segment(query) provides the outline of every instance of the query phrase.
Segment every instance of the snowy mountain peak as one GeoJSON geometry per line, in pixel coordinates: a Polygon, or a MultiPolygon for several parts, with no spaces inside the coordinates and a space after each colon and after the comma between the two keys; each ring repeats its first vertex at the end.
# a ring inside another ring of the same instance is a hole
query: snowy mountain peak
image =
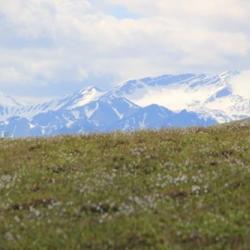
{"type": "Polygon", "coordinates": [[[106,93],[102,91],[93,86],[90,86],[77,92],[70,96],[65,99],[65,102],[64,107],[67,106],[67,109],[72,109],[81,107],[93,101],[95,101],[105,94],[106,93]]]}
{"type": "Polygon", "coordinates": [[[91,94],[95,93],[102,92],[100,89],[92,85],[93,86],[89,86],[86,88],[82,89],[77,93],[81,93],[83,95],[89,94],[93,93],[91,94]]]}
{"type": "Polygon", "coordinates": [[[142,88],[146,86],[151,87],[157,87],[155,86],[162,87],[167,86],[173,84],[186,82],[196,77],[200,78],[206,76],[204,75],[197,75],[189,73],[188,74],[172,75],[164,75],[155,77],[151,77],[143,78],[136,80],[130,80],[124,83],[118,85],[117,88],[120,90],[128,92],[126,93],[133,92],[134,88],[142,88]]]}

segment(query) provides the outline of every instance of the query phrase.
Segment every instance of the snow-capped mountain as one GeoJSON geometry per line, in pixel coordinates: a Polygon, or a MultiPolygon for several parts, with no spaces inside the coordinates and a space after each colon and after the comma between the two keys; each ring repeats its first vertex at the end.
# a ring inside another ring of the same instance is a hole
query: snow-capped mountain
{"type": "Polygon", "coordinates": [[[151,77],[138,80],[134,80],[126,82],[115,87],[108,91],[103,91],[93,87],[89,87],[59,99],[39,104],[27,105],[20,104],[16,99],[0,93],[0,136],[20,137],[25,136],[45,136],[67,134],[107,132],[116,130],[129,131],[140,129],[154,129],[170,127],[208,126],[219,122],[223,122],[242,119],[250,117],[250,99],[239,95],[235,92],[231,80],[240,73],[236,72],[226,72],[219,75],[211,76],[199,74],[165,75],[158,77],[151,77]]]}
{"type": "Polygon", "coordinates": [[[4,122],[0,123],[0,135],[3,136],[15,137],[32,136],[50,136],[66,134],[109,132],[118,130],[123,131],[131,131],[139,129],[154,129],[168,127],[206,126],[216,123],[216,121],[211,119],[205,119],[194,113],[185,111],[178,113],[173,112],[157,105],[152,105],[142,108],[125,98],[115,96],[111,94],[107,94],[102,96],[98,99],[79,107],[73,107],[71,110],[62,108],[57,110],[42,112],[29,119],[24,117],[13,117],[4,122]]]}
{"type": "MultiPolygon", "coordinates": [[[[28,105],[17,105],[18,108],[16,109],[14,114],[13,115],[25,117],[25,118],[30,119],[36,115],[43,113],[51,112],[61,110],[61,109],[66,110],[71,110],[75,108],[83,106],[88,103],[95,100],[99,100],[97,99],[106,93],[96,88],[91,86],[92,87],[86,87],[88,88],[76,92],[70,95],[65,96],[65,97],[38,104],[28,105]]],[[[12,100],[16,100],[13,97],[12,100]]],[[[0,117],[0,122],[1,120],[1,115],[0,117]]]]}
{"type": "Polygon", "coordinates": [[[219,122],[225,122],[245,118],[250,116],[250,100],[238,95],[232,90],[231,79],[239,74],[238,72],[225,72],[215,76],[209,76],[202,74],[167,75],[153,78],[146,78],[138,80],[129,81],[117,87],[113,90],[116,94],[127,98],[138,105],[143,107],[152,104],[157,104],[165,107],[173,111],[179,111],[184,109],[202,114],[209,117],[212,117],[219,122]]]}

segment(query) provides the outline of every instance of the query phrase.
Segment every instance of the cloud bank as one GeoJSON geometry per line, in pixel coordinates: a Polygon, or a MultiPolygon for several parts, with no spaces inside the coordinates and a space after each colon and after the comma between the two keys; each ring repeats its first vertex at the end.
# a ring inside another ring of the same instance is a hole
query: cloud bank
{"type": "Polygon", "coordinates": [[[234,93],[241,96],[249,99],[250,97],[250,70],[245,70],[247,71],[243,71],[238,75],[232,78],[230,82],[231,85],[234,93]]]}
{"type": "Polygon", "coordinates": [[[250,66],[250,35],[249,22],[250,2],[243,0],[215,0],[211,1],[181,0],[172,1],[168,0],[102,0],[10,0],[1,2],[0,15],[0,88],[8,90],[12,89],[21,94],[26,93],[35,95],[39,89],[39,95],[58,94],[89,84],[95,84],[100,87],[104,87],[115,82],[121,81],[131,78],[168,73],[191,72],[201,72],[216,73],[226,70],[248,70],[250,66]]]}

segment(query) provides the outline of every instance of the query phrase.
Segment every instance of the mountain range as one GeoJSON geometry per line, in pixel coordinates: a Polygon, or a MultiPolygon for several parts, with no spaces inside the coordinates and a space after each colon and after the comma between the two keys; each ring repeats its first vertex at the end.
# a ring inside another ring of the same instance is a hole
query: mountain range
{"type": "Polygon", "coordinates": [[[40,104],[28,105],[24,105],[13,97],[0,93],[0,137],[8,137],[51,136],[66,134],[82,134],[117,131],[132,131],[142,129],[158,129],[172,127],[209,126],[217,123],[221,123],[243,119],[250,117],[250,99],[245,98],[235,93],[230,82],[233,77],[237,76],[238,72],[225,72],[221,74],[210,76],[203,74],[195,74],[165,75],[157,77],[150,77],[137,80],[132,80],[116,86],[109,90],[104,91],[92,86],[76,92],[68,96],[40,104]]]}

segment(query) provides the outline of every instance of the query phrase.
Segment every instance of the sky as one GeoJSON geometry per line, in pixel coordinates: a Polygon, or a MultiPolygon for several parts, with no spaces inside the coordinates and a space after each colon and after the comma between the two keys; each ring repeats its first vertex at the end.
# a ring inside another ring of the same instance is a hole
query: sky
{"type": "Polygon", "coordinates": [[[208,1],[194,0],[50,0],[0,0],[0,90],[9,94],[25,98],[47,98],[63,95],[90,85],[94,85],[102,89],[106,89],[121,82],[131,79],[164,74],[193,73],[202,73],[215,74],[228,70],[236,70],[245,72],[242,79],[249,75],[250,63],[250,0],[212,0],[208,1]]]}

